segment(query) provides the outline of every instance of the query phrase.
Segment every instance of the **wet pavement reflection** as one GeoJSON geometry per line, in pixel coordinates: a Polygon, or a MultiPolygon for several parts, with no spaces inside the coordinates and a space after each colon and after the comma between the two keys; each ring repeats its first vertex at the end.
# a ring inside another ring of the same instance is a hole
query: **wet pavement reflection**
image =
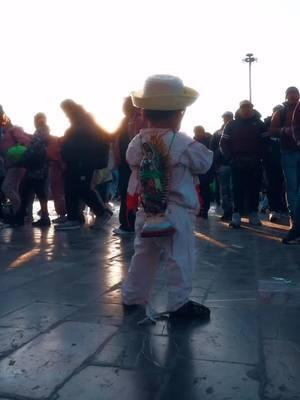
{"type": "MultiPolygon", "coordinates": [[[[208,221],[198,221],[195,229],[197,264],[193,281],[194,285],[191,297],[211,307],[212,313],[211,320],[204,324],[193,322],[171,323],[166,317],[153,324],[138,326],[144,311],[125,312],[122,306],[120,287],[126,276],[133,250],[133,237],[118,238],[112,234],[112,229],[117,223],[116,215],[103,230],[95,232],[86,227],[78,231],[54,232],[53,226],[45,231],[29,227],[0,230],[0,399],[50,399],[106,400],[121,397],[125,399],[235,400],[300,399],[300,246],[284,246],[279,242],[287,227],[265,222],[262,227],[253,229],[246,225],[240,230],[231,230],[218,219],[217,211],[213,210],[208,221]]],[[[153,290],[152,306],[159,311],[165,310],[167,300],[164,273],[162,268],[158,273],[153,290]]]]}

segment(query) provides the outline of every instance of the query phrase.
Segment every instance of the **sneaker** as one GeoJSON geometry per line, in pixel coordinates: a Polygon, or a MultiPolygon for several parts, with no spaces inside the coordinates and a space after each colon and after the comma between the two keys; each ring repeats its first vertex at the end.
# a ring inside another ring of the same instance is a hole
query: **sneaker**
{"type": "Polygon", "coordinates": [[[124,236],[134,234],[134,231],[130,231],[124,230],[120,228],[117,228],[113,229],[113,234],[119,236],[124,236]]]}
{"type": "Polygon", "coordinates": [[[220,220],[224,222],[230,222],[232,219],[232,213],[224,213],[224,215],[220,217],[220,220]]]}
{"type": "Polygon", "coordinates": [[[273,223],[279,222],[279,221],[281,217],[280,213],[273,211],[271,211],[269,215],[269,221],[273,223]]]}
{"type": "Polygon", "coordinates": [[[52,223],[55,224],[61,224],[67,222],[68,220],[66,216],[59,216],[59,217],[52,220],[52,223]]]}
{"type": "Polygon", "coordinates": [[[233,228],[240,228],[241,222],[241,217],[239,213],[234,213],[233,212],[231,221],[229,225],[229,226],[233,228]]]}
{"type": "Polygon", "coordinates": [[[210,309],[207,307],[194,301],[190,300],[177,310],[169,313],[171,319],[172,318],[180,319],[182,318],[195,319],[208,320],[210,317],[210,309]]]}
{"type": "Polygon", "coordinates": [[[106,210],[104,214],[100,217],[96,217],[95,222],[89,227],[92,229],[98,230],[103,228],[106,224],[112,217],[112,213],[107,210],[106,210]]]}
{"type": "Polygon", "coordinates": [[[81,224],[77,221],[71,221],[69,220],[66,222],[55,226],[55,230],[63,230],[61,231],[68,230],[74,230],[79,229],[81,228],[81,224]]]}
{"type": "Polygon", "coordinates": [[[51,222],[49,218],[50,217],[45,217],[47,218],[41,218],[41,219],[37,221],[32,223],[33,228],[34,227],[38,227],[40,228],[45,227],[49,227],[51,226],[51,222]]]}
{"type": "Polygon", "coordinates": [[[298,230],[291,228],[288,232],[286,236],[282,239],[282,243],[284,244],[288,244],[288,243],[297,239],[300,238],[300,230],[298,230]]]}
{"type": "Polygon", "coordinates": [[[249,224],[253,225],[254,226],[261,226],[262,224],[258,215],[256,212],[254,212],[249,215],[249,224]]]}

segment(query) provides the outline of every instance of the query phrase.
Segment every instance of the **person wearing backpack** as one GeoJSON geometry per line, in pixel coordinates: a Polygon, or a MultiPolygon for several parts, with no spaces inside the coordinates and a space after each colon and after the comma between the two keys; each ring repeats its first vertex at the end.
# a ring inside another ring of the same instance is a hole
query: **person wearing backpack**
{"type": "MultiPolygon", "coordinates": [[[[269,136],[279,137],[280,140],[281,156],[282,165],[286,184],[286,194],[290,218],[290,229],[287,234],[283,239],[283,243],[288,243],[298,238],[299,236],[299,228],[297,222],[297,205],[299,196],[300,186],[300,148],[293,134],[293,118],[296,108],[298,109],[300,95],[297,87],[289,87],[286,91],[286,100],[283,104],[283,109],[276,111],[272,117],[271,125],[269,131],[269,136]]],[[[297,119],[295,115],[295,122],[297,119]]]]}
{"type": "Polygon", "coordinates": [[[14,126],[3,110],[2,106],[0,106],[0,127],[1,131],[0,148],[0,154],[4,159],[6,172],[4,180],[2,184],[2,191],[7,199],[10,200],[12,208],[12,215],[5,221],[14,224],[19,224],[15,221],[17,212],[18,212],[21,206],[20,185],[25,173],[25,169],[19,166],[8,157],[8,154],[11,149],[17,146],[28,146],[31,140],[30,135],[26,134],[22,128],[14,126]]]}
{"type": "Polygon", "coordinates": [[[84,217],[82,212],[81,203],[88,205],[96,216],[95,222],[91,227],[95,229],[102,228],[105,223],[111,218],[112,212],[103,202],[96,190],[92,186],[92,180],[95,170],[106,168],[108,163],[109,145],[109,141],[105,133],[95,122],[93,118],[83,107],[72,100],[64,100],[61,105],[62,109],[70,121],[70,127],[65,133],[61,147],[61,151],[62,159],[65,164],[65,195],[67,215],[67,221],[55,227],[56,230],[70,230],[80,228],[84,221],[84,217]]]}
{"type": "Polygon", "coordinates": [[[47,119],[45,114],[40,112],[34,116],[34,124],[36,129],[32,137],[31,143],[30,143],[22,157],[20,164],[26,168],[26,172],[22,186],[21,201],[21,206],[17,214],[16,220],[19,225],[23,225],[28,208],[32,205],[32,200],[37,195],[41,209],[41,215],[40,219],[32,223],[32,226],[41,228],[50,226],[51,224],[48,211],[48,186],[49,164],[46,153],[46,149],[49,143],[50,134],[50,130],[47,124],[47,119]]]}

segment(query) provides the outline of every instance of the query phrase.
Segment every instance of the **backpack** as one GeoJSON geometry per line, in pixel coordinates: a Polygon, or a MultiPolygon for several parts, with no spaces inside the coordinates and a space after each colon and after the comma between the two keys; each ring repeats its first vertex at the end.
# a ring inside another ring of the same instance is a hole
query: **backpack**
{"type": "Polygon", "coordinates": [[[45,163],[47,161],[46,150],[44,143],[40,142],[33,142],[28,146],[20,159],[18,163],[18,166],[31,170],[38,169],[42,167],[45,163]]]}

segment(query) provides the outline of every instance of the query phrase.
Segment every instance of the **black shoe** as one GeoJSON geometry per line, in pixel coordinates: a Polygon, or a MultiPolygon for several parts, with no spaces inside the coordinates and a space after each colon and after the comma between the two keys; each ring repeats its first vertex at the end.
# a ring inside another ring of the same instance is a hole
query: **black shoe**
{"type": "Polygon", "coordinates": [[[288,243],[297,239],[300,238],[300,230],[298,230],[291,228],[288,232],[286,236],[282,239],[282,243],[284,244],[288,244],[288,243]]]}
{"type": "Polygon", "coordinates": [[[197,216],[198,217],[202,218],[203,219],[208,219],[208,212],[204,210],[200,210],[200,211],[197,216]]]}
{"type": "Polygon", "coordinates": [[[124,314],[128,315],[134,313],[138,311],[145,311],[145,307],[141,305],[137,304],[133,304],[129,305],[122,303],[124,314]]]}
{"type": "Polygon", "coordinates": [[[208,320],[210,317],[210,309],[203,305],[191,300],[190,300],[177,310],[173,312],[170,312],[170,318],[181,319],[195,319],[208,320]]]}
{"type": "Polygon", "coordinates": [[[51,222],[49,218],[50,217],[45,217],[47,218],[41,218],[41,219],[37,221],[32,223],[32,226],[35,227],[43,228],[44,227],[49,227],[51,226],[51,222]]]}
{"type": "Polygon", "coordinates": [[[232,218],[232,213],[224,213],[224,215],[220,217],[220,220],[224,222],[231,222],[232,218]]]}

